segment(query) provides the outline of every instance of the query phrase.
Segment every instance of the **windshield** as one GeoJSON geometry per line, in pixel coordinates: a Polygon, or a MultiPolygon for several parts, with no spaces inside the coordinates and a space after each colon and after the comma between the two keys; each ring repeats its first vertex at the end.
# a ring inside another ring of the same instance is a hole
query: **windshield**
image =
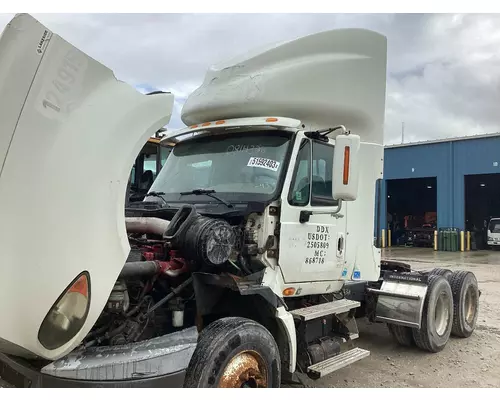
{"type": "Polygon", "coordinates": [[[491,220],[489,226],[489,228],[490,232],[495,233],[500,233],[500,220],[496,219],[497,220],[491,220]]]}
{"type": "MultiPolygon", "coordinates": [[[[192,195],[179,196],[183,192],[188,192],[194,189],[212,189],[221,197],[234,201],[269,201],[274,197],[278,187],[279,178],[284,168],[283,164],[290,139],[290,133],[279,133],[262,131],[242,134],[234,133],[229,135],[205,137],[177,144],[174,148],[150,190],[165,193],[163,196],[166,201],[192,200],[192,195]]],[[[196,202],[214,201],[209,198],[201,200],[203,196],[197,196],[196,202]]]]}

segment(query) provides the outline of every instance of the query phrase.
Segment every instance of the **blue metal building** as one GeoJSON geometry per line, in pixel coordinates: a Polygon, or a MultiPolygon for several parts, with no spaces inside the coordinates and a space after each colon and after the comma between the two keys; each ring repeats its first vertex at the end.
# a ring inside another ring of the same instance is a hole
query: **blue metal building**
{"type": "Polygon", "coordinates": [[[384,160],[384,178],[381,182],[378,207],[379,229],[387,229],[387,187],[388,181],[398,179],[425,178],[435,177],[437,184],[437,220],[438,228],[447,227],[452,227],[465,230],[465,182],[467,176],[481,174],[500,174],[500,134],[488,134],[434,141],[423,142],[386,146],[384,160]]]}

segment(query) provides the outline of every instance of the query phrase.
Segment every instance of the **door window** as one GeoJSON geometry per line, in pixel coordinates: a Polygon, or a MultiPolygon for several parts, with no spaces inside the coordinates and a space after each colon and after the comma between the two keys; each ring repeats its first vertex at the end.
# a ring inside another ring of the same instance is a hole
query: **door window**
{"type": "Polygon", "coordinates": [[[312,161],[313,165],[312,180],[312,193],[311,206],[334,206],[338,204],[338,201],[334,200],[332,196],[332,178],[333,160],[334,146],[321,142],[313,141],[312,152],[312,161]]]}
{"type": "Polygon", "coordinates": [[[303,139],[300,146],[295,167],[294,176],[291,187],[292,189],[289,195],[289,204],[297,206],[304,206],[309,203],[310,191],[310,168],[311,150],[310,141],[306,139],[303,139]]]}
{"type": "Polygon", "coordinates": [[[143,171],[151,171],[153,177],[156,177],[157,169],[157,154],[149,154],[144,157],[143,171]]]}
{"type": "Polygon", "coordinates": [[[313,141],[311,147],[311,140],[304,139],[299,150],[291,187],[292,189],[289,195],[289,204],[297,206],[305,206],[309,204],[309,199],[312,206],[334,206],[338,204],[338,201],[333,199],[332,194],[332,179],[333,157],[334,146],[318,141],[313,141]]]}

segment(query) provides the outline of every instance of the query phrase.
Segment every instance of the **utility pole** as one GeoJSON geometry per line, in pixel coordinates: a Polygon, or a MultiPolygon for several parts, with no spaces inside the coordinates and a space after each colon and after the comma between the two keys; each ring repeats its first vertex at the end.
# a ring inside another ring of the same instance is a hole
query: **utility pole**
{"type": "Polygon", "coordinates": [[[402,130],[401,128],[402,142],[401,142],[403,145],[404,141],[404,122],[402,122],[402,130]]]}

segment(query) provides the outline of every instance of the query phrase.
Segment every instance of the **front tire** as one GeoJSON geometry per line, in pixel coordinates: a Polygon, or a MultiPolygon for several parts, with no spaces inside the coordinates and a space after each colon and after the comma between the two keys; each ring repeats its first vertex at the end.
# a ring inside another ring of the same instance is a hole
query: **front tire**
{"type": "Polygon", "coordinates": [[[238,317],[229,317],[217,320],[208,326],[201,332],[199,340],[186,372],[184,387],[189,388],[276,388],[280,387],[281,373],[280,368],[281,364],[278,346],[270,332],[263,326],[252,320],[238,317]]]}
{"type": "Polygon", "coordinates": [[[415,343],[420,349],[435,353],[439,352],[444,349],[449,339],[453,323],[453,300],[451,288],[448,281],[445,277],[438,275],[429,275],[428,288],[423,307],[422,320],[420,329],[412,328],[415,343]]]}

